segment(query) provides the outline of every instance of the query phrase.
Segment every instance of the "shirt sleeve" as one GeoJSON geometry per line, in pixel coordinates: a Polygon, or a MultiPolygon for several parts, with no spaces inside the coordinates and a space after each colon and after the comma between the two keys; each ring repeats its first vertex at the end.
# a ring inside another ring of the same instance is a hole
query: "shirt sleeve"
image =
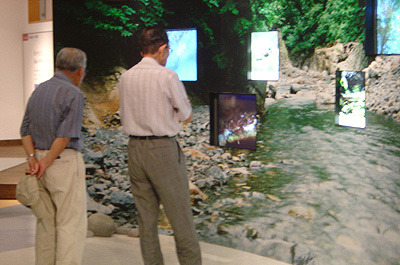
{"type": "Polygon", "coordinates": [[[67,98],[65,113],[56,133],[56,138],[80,138],[81,134],[82,123],[84,103],[84,98],[82,94],[77,93],[72,96],[67,98]]]}
{"type": "Polygon", "coordinates": [[[183,84],[179,79],[177,75],[178,74],[174,74],[170,80],[170,88],[171,102],[174,109],[177,115],[179,121],[184,121],[188,119],[189,118],[192,111],[191,105],[188,98],[185,88],[183,84]]]}
{"type": "Polygon", "coordinates": [[[29,112],[26,109],[25,112],[21,126],[20,130],[20,134],[22,138],[23,137],[31,134],[29,126],[30,124],[29,112]]]}

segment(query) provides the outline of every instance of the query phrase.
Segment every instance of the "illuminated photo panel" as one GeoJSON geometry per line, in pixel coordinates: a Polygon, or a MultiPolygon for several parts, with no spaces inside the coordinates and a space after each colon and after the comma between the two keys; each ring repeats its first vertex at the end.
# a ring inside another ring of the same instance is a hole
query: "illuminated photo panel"
{"type": "Polygon", "coordinates": [[[365,53],[371,55],[396,55],[400,54],[400,1],[396,0],[366,0],[366,9],[365,23],[366,27],[365,34],[365,53]]]}
{"type": "Polygon", "coordinates": [[[217,145],[222,146],[247,149],[256,149],[257,123],[258,123],[256,105],[256,95],[253,94],[220,93],[216,96],[216,113],[217,117],[213,117],[213,113],[211,116],[211,120],[216,123],[217,133],[217,145]]]}
{"type": "Polygon", "coordinates": [[[167,34],[169,39],[170,53],[169,58],[168,56],[166,67],[175,71],[181,81],[197,81],[197,29],[175,29],[173,30],[167,30],[167,34]]]}
{"type": "Polygon", "coordinates": [[[366,128],[365,103],[365,73],[360,71],[336,71],[336,98],[335,121],[336,125],[346,126],[360,128],[366,128]]]}
{"type": "Polygon", "coordinates": [[[249,80],[272,81],[277,81],[279,78],[279,44],[278,31],[272,31],[268,32],[255,32],[251,33],[250,50],[250,70],[248,78],[249,80]]]}
{"type": "Polygon", "coordinates": [[[377,27],[376,29],[377,33],[377,54],[400,54],[400,1],[386,0],[377,0],[377,27]]]}

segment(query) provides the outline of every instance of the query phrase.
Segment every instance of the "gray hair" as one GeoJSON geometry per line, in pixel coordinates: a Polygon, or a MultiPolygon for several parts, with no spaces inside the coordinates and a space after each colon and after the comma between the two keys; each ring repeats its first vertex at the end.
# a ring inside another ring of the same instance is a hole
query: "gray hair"
{"type": "Polygon", "coordinates": [[[56,69],[61,70],[67,70],[73,72],[74,72],[81,68],[81,67],[86,68],[86,62],[87,60],[85,52],[77,48],[73,48],[67,47],[62,49],[61,49],[57,55],[56,60],[56,69]]]}

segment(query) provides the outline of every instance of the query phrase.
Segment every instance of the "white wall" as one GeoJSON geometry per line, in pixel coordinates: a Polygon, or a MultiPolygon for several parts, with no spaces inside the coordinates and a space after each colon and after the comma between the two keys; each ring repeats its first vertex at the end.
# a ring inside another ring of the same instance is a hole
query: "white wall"
{"type": "Polygon", "coordinates": [[[0,0],[0,140],[9,140],[20,139],[19,129],[24,111],[24,85],[23,48],[22,35],[25,33],[32,33],[46,31],[52,31],[53,26],[51,22],[44,22],[28,24],[28,0],[0,0]]]}

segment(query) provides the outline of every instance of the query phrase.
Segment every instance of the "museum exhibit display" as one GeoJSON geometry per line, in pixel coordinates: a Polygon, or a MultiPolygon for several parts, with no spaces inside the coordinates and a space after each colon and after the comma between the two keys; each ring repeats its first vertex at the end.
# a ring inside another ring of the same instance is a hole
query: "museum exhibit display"
{"type": "MultiPolygon", "coordinates": [[[[192,195],[194,219],[200,240],[246,251],[292,264],[372,264],[398,264],[400,233],[396,229],[400,219],[398,208],[398,162],[399,126],[397,121],[400,117],[398,102],[399,61],[396,56],[379,56],[374,52],[366,55],[365,3],[357,0],[335,1],[235,1],[194,0],[190,1],[118,1],[84,0],[85,4],[67,0],[56,0],[55,4],[54,49],[64,46],[81,47],[88,55],[88,73],[83,88],[87,101],[87,118],[84,122],[85,147],[83,151],[88,168],[88,192],[91,203],[90,214],[101,210],[112,217],[119,227],[137,226],[137,212],[129,188],[126,147],[129,137],[121,131],[117,85],[119,75],[141,60],[137,39],[144,27],[159,25],[166,29],[170,42],[170,54],[166,65],[175,71],[183,82],[193,108],[193,121],[182,125],[182,130],[176,137],[184,153],[190,182],[200,192],[192,195]],[[337,70],[343,70],[335,79],[337,70]]],[[[159,232],[169,233],[170,226],[161,226],[159,232]]],[[[395,8],[399,0],[386,0],[395,8]]],[[[399,33],[394,29],[392,37],[399,33]]]]}
{"type": "Polygon", "coordinates": [[[279,46],[278,31],[272,31],[268,32],[252,32],[250,42],[250,70],[248,74],[248,79],[250,80],[271,81],[275,81],[279,79],[279,46]]]}
{"type": "Polygon", "coordinates": [[[167,61],[166,67],[175,71],[181,81],[197,81],[197,29],[168,29],[167,33],[169,40],[170,54],[167,61]]]}
{"type": "Polygon", "coordinates": [[[391,0],[366,0],[366,53],[372,55],[391,55],[400,54],[400,2],[391,0]]]}
{"type": "Polygon", "coordinates": [[[225,93],[210,93],[210,140],[211,144],[221,146],[248,149],[256,149],[257,123],[258,121],[256,107],[256,94],[225,93]]]}
{"type": "Polygon", "coordinates": [[[336,97],[335,120],[336,125],[346,126],[360,128],[366,128],[365,103],[365,73],[360,71],[336,71],[336,97]]]}

